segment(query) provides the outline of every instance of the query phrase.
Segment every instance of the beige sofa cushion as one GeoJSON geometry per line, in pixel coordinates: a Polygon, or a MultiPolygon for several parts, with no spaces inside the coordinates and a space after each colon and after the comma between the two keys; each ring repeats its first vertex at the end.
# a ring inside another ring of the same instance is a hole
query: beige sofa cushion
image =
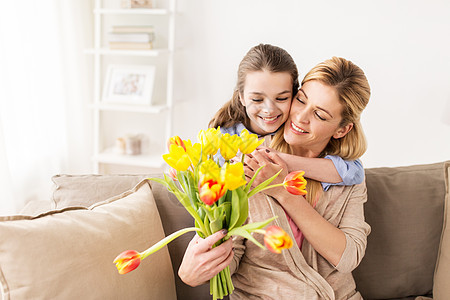
{"type": "Polygon", "coordinates": [[[86,175],[71,175],[62,174],[51,177],[54,184],[54,189],[52,197],[54,208],[58,209],[70,206],[81,206],[88,207],[95,203],[105,200],[116,195],[118,195],[132,188],[139,182],[147,176],[143,175],[94,175],[90,174],[86,175]]]}
{"type": "Polygon", "coordinates": [[[443,163],[419,165],[405,167],[365,169],[368,194],[368,200],[365,206],[366,221],[373,227],[371,233],[368,237],[368,244],[365,256],[360,265],[354,272],[357,288],[365,299],[384,299],[426,295],[431,293],[433,286],[433,277],[442,229],[445,190],[443,163]]]}
{"type": "Polygon", "coordinates": [[[446,162],[445,167],[446,196],[445,201],[445,210],[444,223],[439,250],[438,259],[436,266],[435,274],[434,279],[433,298],[436,300],[441,300],[450,299],[450,229],[450,162],[446,162]]]}
{"type": "Polygon", "coordinates": [[[165,236],[149,183],[145,180],[129,191],[88,208],[71,207],[61,210],[51,211],[37,217],[23,216],[0,217],[0,280],[5,299],[176,299],[173,273],[167,247],[144,260],[139,268],[129,274],[119,275],[113,261],[118,254],[127,249],[142,251],[165,236]]]}

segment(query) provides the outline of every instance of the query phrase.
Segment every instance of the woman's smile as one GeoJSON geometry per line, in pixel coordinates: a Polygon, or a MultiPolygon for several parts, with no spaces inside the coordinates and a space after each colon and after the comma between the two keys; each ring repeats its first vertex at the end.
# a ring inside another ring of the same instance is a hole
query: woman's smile
{"type": "Polygon", "coordinates": [[[291,129],[293,132],[294,133],[299,135],[301,134],[305,134],[309,133],[309,132],[303,129],[296,125],[292,122],[291,123],[291,129]]]}

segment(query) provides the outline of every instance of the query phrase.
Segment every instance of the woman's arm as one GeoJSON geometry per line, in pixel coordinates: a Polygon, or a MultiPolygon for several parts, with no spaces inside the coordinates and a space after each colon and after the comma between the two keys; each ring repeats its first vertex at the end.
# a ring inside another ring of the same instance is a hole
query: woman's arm
{"type": "MultiPolygon", "coordinates": [[[[309,243],[313,246],[315,250],[331,263],[335,266],[339,263],[346,247],[346,238],[344,232],[334,226],[322,217],[306,200],[303,196],[292,195],[282,187],[265,190],[265,193],[274,197],[280,203],[302,232],[309,243]]],[[[260,172],[254,183],[256,186],[265,180],[281,169],[286,170],[287,166],[285,162],[277,155],[271,152],[267,153],[263,153],[264,150],[257,150],[245,159],[246,167],[246,176],[252,177],[254,173],[261,165],[266,165],[260,172]]],[[[288,171],[283,171],[273,183],[282,181],[288,171]]]]}

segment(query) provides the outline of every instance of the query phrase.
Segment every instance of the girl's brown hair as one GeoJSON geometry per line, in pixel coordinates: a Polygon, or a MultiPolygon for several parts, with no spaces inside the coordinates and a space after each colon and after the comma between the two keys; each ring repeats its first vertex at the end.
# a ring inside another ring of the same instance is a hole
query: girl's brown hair
{"type": "MultiPolygon", "coordinates": [[[[307,73],[302,82],[302,85],[309,81],[316,80],[328,86],[335,88],[339,96],[340,103],[343,105],[342,120],[340,124],[341,127],[353,123],[353,127],[344,137],[337,139],[331,138],[328,144],[322,152],[319,157],[323,157],[326,155],[334,155],[339,156],[345,160],[353,160],[357,159],[363,155],[367,148],[367,142],[360,123],[360,115],[368,103],[370,96],[370,87],[367,79],[362,69],[350,61],[343,58],[334,57],[317,65],[307,73]]],[[[284,130],[279,130],[275,135],[270,146],[279,151],[292,154],[292,150],[283,138],[284,130]]],[[[309,179],[307,186],[308,193],[306,198],[311,204],[316,200],[316,196],[321,190],[320,183],[309,179]]]]}
{"type": "Polygon", "coordinates": [[[245,107],[240,103],[239,94],[243,94],[246,76],[250,72],[261,71],[265,70],[273,73],[286,72],[290,74],[293,82],[292,91],[292,95],[296,94],[299,87],[297,66],[288,52],[282,48],[268,44],[260,44],[251,48],[240,62],[237,74],[237,83],[232,96],[231,100],[225,103],[214,116],[209,123],[209,127],[217,128],[218,126],[225,127],[230,127],[241,122],[246,128],[250,128],[250,121],[246,113],[245,107]]]}

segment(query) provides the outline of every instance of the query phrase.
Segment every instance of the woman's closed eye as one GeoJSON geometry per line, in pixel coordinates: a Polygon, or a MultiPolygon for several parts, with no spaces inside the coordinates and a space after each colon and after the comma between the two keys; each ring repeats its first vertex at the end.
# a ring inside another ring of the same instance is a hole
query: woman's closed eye
{"type": "Polygon", "coordinates": [[[300,103],[305,104],[305,101],[298,97],[297,98],[297,99],[300,103]]]}
{"type": "Polygon", "coordinates": [[[282,101],[280,102],[288,100],[290,98],[288,97],[279,97],[275,99],[278,101],[282,101]]]}
{"type": "Polygon", "coordinates": [[[316,111],[314,112],[317,117],[321,120],[323,121],[327,121],[325,120],[327,119],[322,116],[321,115],[320,111],[316,111]]]}

